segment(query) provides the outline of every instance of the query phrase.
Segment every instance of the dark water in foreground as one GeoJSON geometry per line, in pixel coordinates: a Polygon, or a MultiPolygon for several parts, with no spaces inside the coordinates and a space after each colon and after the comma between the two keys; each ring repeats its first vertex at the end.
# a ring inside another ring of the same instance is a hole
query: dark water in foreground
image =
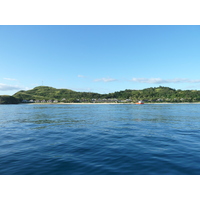
{"type": "Polygon", "coordinates": [[[200,104],[175,104],[127,105],[39,105],[28,104],[24,105],[0,105],[0,174],[20,174],[31,175],[35,174],[88,175],[92,174],[97,175],[103,174],[108,175],[121,175],[166,174],[200,174],[200,104]]]}

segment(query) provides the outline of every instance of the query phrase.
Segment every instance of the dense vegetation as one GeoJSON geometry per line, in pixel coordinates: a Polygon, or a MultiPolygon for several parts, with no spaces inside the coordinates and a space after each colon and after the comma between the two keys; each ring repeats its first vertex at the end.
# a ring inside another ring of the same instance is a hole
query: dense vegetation
{"type": "Polygon", "coordinates": [[[110,99],[125,100],[129,99],[129,101],[136,102],[140,100],[147,102],[200,102],[200,91],[196,90],[176,90],[168,87],[164,87],[160,86],[160,87],[149,88],[141,90],[128,90],[122,91],[106,94],[102,94],[87,92],[78,92],[67,89],[57,89],[52,87],[44,86],[39,86],[31,90],[25,91],[20,91],[13,95],[13,96],[21,101],[25,99],[28,100],[35,100],[33,101],[40,100],[56,100],[64,102],[85,102],[83,101],[91,102],[95,99],[106,99],[106,100],[110,99]]]}
{"type": "Polygon", "coordinates": [[[88,100],[94,98],[100,98],[101,96],[101,95],[97,93],[83,92],[78,92],[67,89],[57,89],[52,87],[44,86],[38,86],[40,87],[35,87],[34,89],[26,91],[21,90],[13,95],[14,97],[19,99],[20,101],[25,99],[28,100],[47,100],[45,101],[52,99],[50,100],[55,100],[67,102],[75,102],[78,100],[76,99],[82,100],[86,99],[88,100]],[[63,100],[64,99],[66,100],[63,100]]]}
{"type": "Polygon", "coordinates": [[[12,96],[4,95],[0,95],[0,104],[15,104],[19,103],[19,100],[12,96]]]}
{"type": "Polygon", "coordinates": [[[141,90],[128,90],[112,93],[114,94],[109,94],[110,97],[116,97],[126,99],[124,98],[129,98],[134,102],[139,100],[143,100],[147,102],[199,102],[200,100],[200,91],[196,90],[176,90],[168,87],[164,87],[160,86],[161,87],[149,88],[141,90]]]}

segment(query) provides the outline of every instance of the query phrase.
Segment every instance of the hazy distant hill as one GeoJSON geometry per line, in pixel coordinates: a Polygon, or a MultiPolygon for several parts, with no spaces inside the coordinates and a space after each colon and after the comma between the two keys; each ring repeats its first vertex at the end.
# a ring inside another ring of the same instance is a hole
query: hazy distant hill
{"type": "Polygon", "coordinates": [[[83,100],[87,100],[89,101],[93,99],[119,99],[117,100],[129,99],[134,102],[139,100],[143,100],[147,102],[196,102],[200,101],[200,90],[176,90],[168,87],[164,87],[160,86],[161,87],[148,88],[141,90],[127,90],[106,94],[101,94],[89,92],[77,92],[72,90],[66,89],[57,89],[52,87],[44,86],[40,86],[27,91],[19,91],[12,96],[20,100],[20,101],[24,99],[29,100],[56,100],[66,102],[77,102],[77,99],[81,101],[83,100]]]}

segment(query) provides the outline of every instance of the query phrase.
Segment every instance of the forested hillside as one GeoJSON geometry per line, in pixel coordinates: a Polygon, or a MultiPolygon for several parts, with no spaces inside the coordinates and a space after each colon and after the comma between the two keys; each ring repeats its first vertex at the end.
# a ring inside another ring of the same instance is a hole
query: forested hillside
{"type": "Polygon", "coordinates": [[[83,92],[77,92],[72,90],[66,89],[57,89],[52,87],[44,86],[38,86],[40,87],[35,87],[34,89],[26,91],[20,91],[12,95],[20,100],[25,100],[23,99],[30,100],[55,100],[67,102],[73,102],[77,100],[78,99],[85,99],[100,98],[101,96],[101,95],[97,93],[83,92]]]}
{"type": "Polygon", "coordinates": [[[0,104],[15,104],[19,103],[19,100],[12,96],[4,95],[0,95],[0,104]]]}
{"type": "Polygon", "coordinates": [[[25,100],[46,100],[44,101],[52,100],[56,100],[59,102],[88,102],[112,100],[116,102],[117,101],[127,100],[129,102],[136,102],[140,100],[147,102],[200,102],[200,90],[176,90],[168,87],[164,87],[160,86],[161,87],[148,88],[141,90],[128,90],[122,91],[106,94],[101,94],[89,92],[77,92],[72,90],[66,89],[57,89],[52,87],[44,86],[39,86],[31,90],[25,91],[20,91],[12,95],[20,101],[25,100]]]}
{"type": "Polygon", "coordinates": [[[110,94],[108,94],[109,97],[122,98],[122,99],[129,98],[133,101],[143,100],[147,102],[192,102],[199,102],[200,100],[200,91],[196,90],[176,90],[168,87],[164,87],[160,86],[161,87],[149,88],[141,90],[128,90],[117,92],[110,94]]]}

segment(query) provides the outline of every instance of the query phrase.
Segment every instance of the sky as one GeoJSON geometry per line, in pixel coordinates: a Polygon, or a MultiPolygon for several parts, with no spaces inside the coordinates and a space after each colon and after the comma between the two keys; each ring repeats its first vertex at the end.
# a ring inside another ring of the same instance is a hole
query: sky
{"type": "Polygon", "coordinates": [[[33,26],[8,26],[0,25],[0,95],[12,95],[20,90],[27,90],[42,85],[57,88],[62,88],[85,92],[95,92],[103,94],[128,89],[140,89],[163,86],[184,90],[191,89],[200,90],[200,26],[170,26],[152,25],[148,26],[144,25],[120,25],[116,26],[112,25],[87,25],[83,26],[79,25],[33,26]]]}

